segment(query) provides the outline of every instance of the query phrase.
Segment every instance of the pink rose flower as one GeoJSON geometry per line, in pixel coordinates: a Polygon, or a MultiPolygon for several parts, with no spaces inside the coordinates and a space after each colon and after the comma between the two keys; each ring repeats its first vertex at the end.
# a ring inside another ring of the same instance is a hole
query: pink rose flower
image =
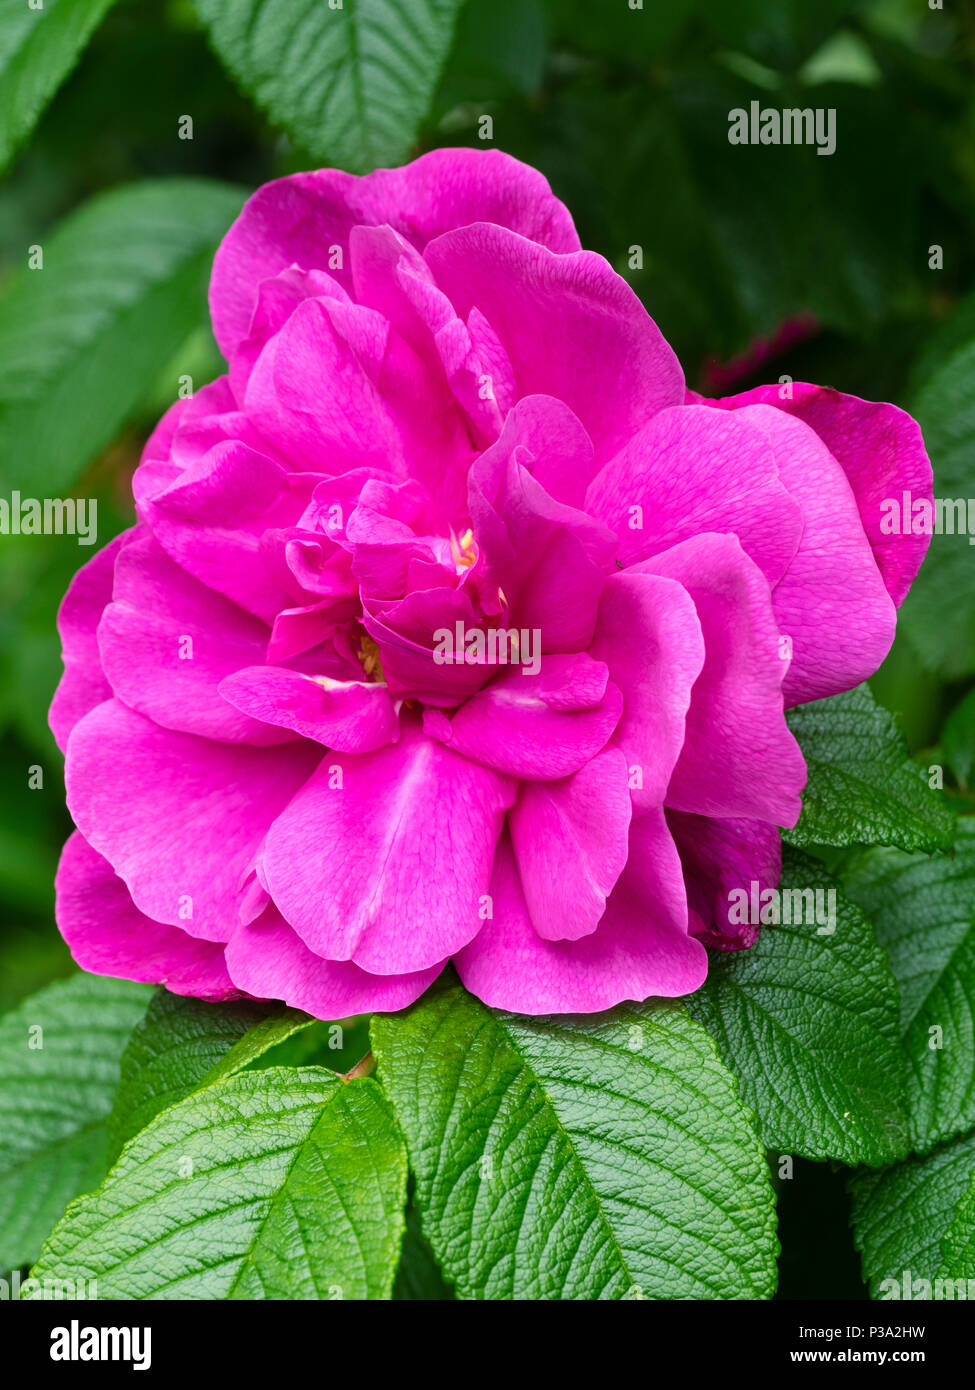
{"type": "Polygon", "coordinates": [[[931,493],[931,472],[917,425],[900,410],[802,384],[707,403],[686,392],[680,363],[635,295],[602,257],[580,249],[570,216],[537,172],[500,153],[441,149],[402,169],[355,177],[331,170],[292,176],[259,189],[228,233],[214,261],[210,309],[229,373],[169,410],[148,443],[133,483],[138,521],[76,575],[59,614],[66,668],[50,716],[65,755],[68,802],[76,827],[57,875],[57,920],[80,966],[206,998],[274,997],[326,1018],[409,1005],[452,958],[465,985],[488,1004],[530,1014],[602,1010],[623,1000],[687,994],[705,979],[707,942],[725,950],[749,945],[756,930],[729,923],[729,891],[779,879],[780,827],[796,824],[806,772],[784,710],[858,685],[882,662],[928,538],[880,534],[882,499],[931,493]]]}

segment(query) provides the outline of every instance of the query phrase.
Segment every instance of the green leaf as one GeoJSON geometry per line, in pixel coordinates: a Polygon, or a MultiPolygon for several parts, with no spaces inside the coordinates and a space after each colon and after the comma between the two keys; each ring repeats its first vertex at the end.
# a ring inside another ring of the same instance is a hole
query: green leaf
{"type": "Polygon", "coordinates": [[[863,1270],[873,1297],[904,1297],[905,1287],[915,1297],[924,1296],[923,1288],[915,1289],[912,1281],[971,1277],[972,1207],[972,1181],[975,1174],[975,1133],[942,1146],[925,1157],[914,1157],[880,1173],[862,1173],[851,1178],[852,1222],[857,1248],[861,1251],[863,1270]]]}
{"type": "Polygon", "coordinates": [[[52,96],[74,67],[92,33],[115,0],[44,0],[43,8],[33,8],[24,0],[3,0],[0,4],[0,171],[6,166],[17,147],[32,129],[52,96]]]}
{"type": "MultiPolygon", "coordinates": [[[[761,1141],[770,1149],[814,1159],[836,1159],[851,1164],[886,1165],[908,1151],[907,1116],[904,1101],[904,1059],[899,1037],[897,988],[886,959],[862,913],[837,888],[836,880],[805,855],[786,851],[780,889],[836,894],[834,932],[821,934],[811,911],[790,914],[806,920],[765,926],[749,951],[712,954],[706,985],[687,1000],[690,1013],[713,1035],[725,1062],[738,1077],[742,1100],[757,1112],[761,1141]]],[[[818,901],[828,908],[826,895],[818,901]]]]}
{"type": "Polygon", "coordinates": [[[325,1068],[270,1068],[226,1077],[161,1112],[127,1147],[99,1190],[74,1202],[48,1239],[32,1275],[38,1279],[96,1280],[100,1299],[377,1299],[390,1297],[403,1231],[407,1173],[405,1149],[381,1090],[371,1078],[345,1084],[325,1068]]]}
{"type": "Polygon", "coordinates": [[[801,817],[795,829],[783,832],[783,839],[794,846],[875,844],[888,845],[907,850],[950,849],[953,838],[953,816],[946,803],[928,788],[924,772],[911,760],[893,715],[877,704],[866,685],[851,691],[795,708],[787,715],[789,727],[799,742],[809,770],[801,817]]]}
{"type": "Polygon", "coordinates": [[[72,482],[90,459],[109,442],[151,388],[154,376],[207,317],[206,286],[215,247],[240,208],[242,192],[228,185],[202,180],[161,180],[129,185],[95,197],[64,221],[43,245],[43,269],[24,269],[0,300],[0,482],[5,488],[30,486],[30,495],[51,495],[72,482]]]}
{"type": "Polygon", "coordinates": [[[943,1263],[939,1271],[939,1277],[956,1279],[975,1280],[975,1172],[973,1172],[968,1189],[956,1208],[952,1221],[942,1240],[943,1263]]]}
{"type": "Polygon", "coordinates": [[[152,992],[148,987],[118,980],[80,974],[39,991],[0,1020],[0,1267],[16,1267],[34,1259],[46,1234],[70,1200],[99,1182],[107,1168],[107,1133],[105,1123],[119,1078],[119,1061],[132,1029],[144,1012],[152,992]]]}
{"type": "Polygon", "coordinates": [[[765,1298],[775,1284],[774,1208],[765,1160],[734,1084],[706,1033],[677,1005],[627,1007],[598,1017],[535,1019],[493,1013],[447,976],[406,1013],[374,1017],[372,1031],[379,1069],[410,1149],[424,1233],[460,1299],[765,1298]]]}
{"type": "Polygon", "coordinates": [[[160,988],[132,1035],[121,1060],[121,1077],[109,1122],[112,1161],[117,1157],[126,1141],[147,1126],[156,1114],[205,1085],[239,1071],[269,1049],[314,1021],[298,1010],[245,1002],[222,1005],[180,997],[160,988]]]}
{"type": "MultiPolygon", "coordinates": [[[[898,617],[927,666],[948,681],[975,673],[975,585],[973,581],[973,553],[968,534],[933,534],[928,555],[898,617]]],[[[966,500],[975,496],[975,386],[975,340],[969,339],[945,360],[915,397],[911,409],[921,426],[934,470],[934,498],[966,500]]]]}
{"type": "Polygon", "coordinates": [[[195,0],[197,11],[207,27],[218,55],[253,99],[312,156],[334,165],[359,171],[404,160],[434,92],[451,41],[456,17],[463,0],[346,0],[339,10],[317,0],[195,0]]]}
{"type": "Polygon", "coordinates": [[[901,1026],[908,1063],[907,1094],[914,1148],[923,1151],[975,1125],[975,818],[959,818],[955,857],[931,859],[882,850],[865,853],[844,874],[845,887],[873,922],[897,980],[901,997],[901,1026]]]}

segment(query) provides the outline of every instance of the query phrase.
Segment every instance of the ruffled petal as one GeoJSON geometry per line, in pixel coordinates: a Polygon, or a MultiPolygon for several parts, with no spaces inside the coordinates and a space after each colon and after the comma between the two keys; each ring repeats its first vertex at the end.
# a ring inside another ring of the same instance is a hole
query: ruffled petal
{"type": "Polygon", "coordinates": [[[320,746],[302,741],[267,749],[214,741],[163,729],[114,699],[95,708],[76,726],[69,741],[65,770],[68,806],[74,821],[90,845],[105,857],[127,886],[140,912],[205,940],[226,942],[235,926],[241,888],[271,824],[311,774],[323,754],[320,746]]]}
{"type": "Polygon", "coordinates": [[[110,864],[89,845],[78,831],[66,841],[56,877],[56,919],[76,963],[85,971],[160,985],[177,994],[212,1000],[225,1000],[241,993],[228,974],[221,944],[194,938],[176,926],[160,923],[145,915],[135,905],[124,882],[114,872],[110,864]]]}
{"type": "Polygon", "coordinates": [[[254,996],[278,999],[324,1020],[341,1019],[364,1013],[398,1010],[407,1007],[425,991],[440,972],[441,966],[409,975],[372,975],[349,961],[328,961],[312,953],[272,905],[255,921],[237,926],[226,948],[227,967],[236,986],[254,996]]]}
{"type": "Polygon", "coordinates": [[[705,406],[687,406],[660,412],[601,470],[588,489],[585,508],[612,528],[619,538],[618,558],[625,567],[686,539],[705,532],[735,534],[772,584],[779,580],[797,551],[803,527],[801,510],[780,478],[772,450],[764,432],[736,415],[717,414],[705,406]]]}
{"type": "Polygon", "coordinates": [[[789,383],[790,395],[783,397],[783,387],[771,385],[712,402],[728,411],[754,404],[767,404],[801,420],[814,430],[843,469],[855,497],[861,521],[889,593],[897,607],[903,602],[930,545],[930,534],[887,534],[882,528],[885,501],[900,501],[906,491],[913,499],[932,498],[933,475],[918,423],[908,414],[892,404],[871,402],[827,388],[804,383],[789,383]]]}
{"type": "Polygon", "coordinates": [[[605,663],[623,697],[623,713],[613,741],[622,749],[628,767],[633,804],[640,810],[661,806],[684,741],[686,718],[693,688],[706,660],[704,640],[695,604],[683,586],[675,580],[633,570],[612,574],[604,586],[591,653],[605,663]]]}
{"type": "Polygon", "coordinates": [[[556,782],[526,782],[509,816],[510,833],[526,905],[535,931],[546,940],[576,940],[593,932],[605,913],[606,902],[626,863],[631,808],[625,759],[618,749],[607,749],[571,776],[556,782]]]}
{"type": "Polygon", "coordinates": [[[600,462],[610,458],[661,409],[683,403],[684,378],[676,357],[635,294],[602,257],[587,251],[558,255],[501,227],[482,224],[448,232],[430,243],[424,254],[438,282],[463,320],[476,307],[490,325],[510,360],[519,396],[542,394],[558,398],[574,412],[592,439],[600,462]]]}
{"type": "Polygon", "coordinates": [[[398,736],[398,723],[394,704],[385,685],[312,676],[278,667],[256,666],[240,670],[225,679],[220,687],[221,696],[253,720],[263,721],[266,726],[288,730],[338,751],[364,753],[396,740],[398,736]]]}
{"type": "MultiPolygon", "coordinates": [[[[531,449],[540,449],[537,407],[534,402],[525,411],[519,405],[510,414],[498,442],[482,454],[471,469],[469,487],[470,511],[478,557],[470,576],[487,613],[505,613],[513,626],[538,633],[543,652],[583,651],[592,640],[605,573],[617,546],[614,536],[599,520],[552,498],[530,470],[531,449]]],[[[574,418],[561,408],[547,417],[546,428],[553,428],[558,417],[574,418]]]]}
{"type": "Polygon", "coordinates": [[[316,774],[272,826],[264,855],[264,869],[272,898],[286,920],[315,954],[334,961],[350,961],[376,974],[411,974],[437,965],[475,935],[481,925],[482,897],[488,890],[495,847],[515,786],[510,780],[455,755],[414,727],[406,726],[398,742],[366,755],[328,754],[316,774]]]}
{"type": "Polygon", "coordinates": [[[186,573],[169,558],[150,534],[132,542],[120,553],[115,572],[114,599],[104,611],[97,631],[101,663],[115,695],[124,703],[167,728],[218,740],[266,744],[283,742],[289,735],[242,713],[219,692],[220,682],[230,673],[263,660],[270,633],[266,625],[186,573]]]}
{"type": "Polygon", "coordinates": [[[98,705],[111,697],[112,689],[101,667],[96,633],[103,611],[111,601],[116,560],[121,550],[137,533],[137,527],[117,536],[91,558],[74,574],[59,609],[57,622],[62,644],[63,674],[54,695],[49,713],[49,723],[59,748],[64,752],[70,734],[76,723],[98,705]]]}
{"type": "Polygon", "coordinates": [[[551,655],[541,658],[539,671],[533,675],[527,667],[514,667],[472,696],[450,717],[436,710],[426,710],[423,721],[426,732],[458,753],[517,778],[547,780],[563,778],[581,768],[604,747],[619,721],[623,699],[615,686],[608,686],[606,666],[584,654],[562,656],[551,655]]]}
{"type": "Polygon", "coordinates": [[[347,264],[349,235],[353,226],[388,224],[420,250],[431,239],[452,228],[476,222],[497,223],[559,252],[573,252],[580,246],[571,218],[539,172],[499,151],[440,149],[427,154],[403,168],[375,171],[361,178],[333,169],[293,175],[264,185],[250,198],[218,249],[210,289],[210,307],[218,343],[228,360],[249,329],[260,283],[294,264],[306,270],[328,269],[349,289],[347,264]]]}
{"type": "Polygon", "coordinates": [[[499,845],[491,889],[494,915],[456,958],[456,967],[465,986],[488,1005],[530,1015],[600,1012],[625,1000],[641,1001],[651,996],[675,997],[692,992],[703,982],[707,969],[706,950],[687,930],[687,910],[679,857],[660,810],[640,817],[631,827],[630,858],[597,931],[576,941],[545,941],[535,932],[528,913],[510,843],[506,839],[499,845]]]}
{"type": "Polygon", "coordinates": [[[805,762],[784,718],[782,683],[787,664],[780,654],[778,629],[766,580],[733,536],[705,534],[680,544],[635,568],[679,581],[693,598],[704,637],[705,663],[692,691],[684,744],[667,792],[667,806],[704,815],[763,819],[785,826],[795,825],[801,810],[800,794],[806,779],[805,762]]]}
{"type": "Polygon", "coordinates": [[[841,467],[811,427],[768,405],[754,405],[737,412],[766,434],[773,449],[780,476],[801,507],[803,520],[802,542],[781,579],[773,586],[773,607],[781,633],[792,639],[793,655],[782,689],[787,704],[793,705],[851,689],[875,673],[888,653],[895,633],[896,613],[862,526],[853,492],[841,467]]]}

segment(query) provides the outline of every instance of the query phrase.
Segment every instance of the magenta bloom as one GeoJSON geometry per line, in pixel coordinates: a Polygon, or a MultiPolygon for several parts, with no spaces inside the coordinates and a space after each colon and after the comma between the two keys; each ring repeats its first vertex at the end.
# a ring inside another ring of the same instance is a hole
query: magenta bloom
{"type": "Polygon", "coordinates": [[[881,534],[883,499],[931,494],[931,471],[916,424],[900,410],[802,384],[705,403],[686,391],[679,362],[634,294],[603,258],[580,249],[571,219],[538,173],[499,153],[445,150],[361,179],[330,170],[284,178],[257,191],[215,257],[210,308],[229,374],[169,410],[147,445],[134,481],[138,523],[77,574],[59,615],[66,669],[50,717],[65,754],[68,803],[78,829],[65,848],[57,880],[59,925],[81,967],[206,998],[275,997],[326,1018],[408,1005],[452,958],[466,986],[487,1003],[529,1014],[602,1010],[620,1001],[693,992],[706,976],[705,942],[727,950],[749,945],[757,929],[729,923],[729,891],[778,882],[781,827],[797,822],[806,769],[784,709],[853,687],[879,667],[929,538],[881,534]]]}

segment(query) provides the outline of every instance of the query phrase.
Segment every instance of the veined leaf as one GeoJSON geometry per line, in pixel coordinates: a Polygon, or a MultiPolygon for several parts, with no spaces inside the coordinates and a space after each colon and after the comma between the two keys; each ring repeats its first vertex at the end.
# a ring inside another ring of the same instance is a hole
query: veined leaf
{"type": "Polygon", "coordinates": [[[43,268],[23,270],[0,299],[0,485],[30,490],[30,496],[53,495],[71,484],[89,460],[111,440],[151,388],[157,374],[197,327],[207,321],[206,286],[215,247],[240,208],[243,192],[230,186],[203,180],[160,180],[134,184],[97,196],[66,219],[42,245],[43,268]]]}
{"type": "Polygon", "coordinates": [[[48,1239],[32,1274],[36,1279],[96,1280],[100,1299],[377,1299],[390,1297],[402,1236],[407,1174],[405,1149],[384,1095],[371,1078],[345,1083],[324,1068],[270,1068],[226,1077],[161,1112],[127,1147],[99,1190],[73,1203],[48,1239]]]}
{"type": "Polygon", "coordinates": [[[345,0],[340,9],[318,0],[196,0],[196,7],[223,62],[262,109],[312,155],[331,164],[355,170],[400,162],[407,154],[433,94],[452,39],[454,24],[463,0],[345,0]]]}
{"type": "MultiPolygon", "coordinates": [[[[942,1265],[939,1271],[939,1277],[975,1281],[975,1172],[973,1172],[968,1188],[955,1210],[952,1220],[942,1240],[942,1265]]],[[[970,1296],[966,1289],[966,1297],[970,1296]]]]}
{"type": "Polygon", "coordinates": [[[946,803],[928,787],[924,773],[911,759],[893,716],[876,702],[866,685],[851,691],[790,710],[787,723],[799,743],[808,766],[808,782],[803,795],[803,812],[795,829],[783,832],[783,839],[794,846],[880,844],[912,851],[950,849],[953,837],[953,815],[946,803]]]}
{"type": "Polygon", "coordinates": [[[535,1019],[493,1013],[448,977],[407,1012],[373,1018],[373,1038],[379,1069],[410,1149],[423,1230],[458,1297],[469,1299],[765,1298],[774,1289],[776,1248],[772,1194],[763,1153],[710,1037],[677,1005],[627,1007],[599,1017],[535,1019]]]}
{"type": "Polygon", "coordinates": [[[880,1173],[861,1173],[851,1179],[852,1221],[857,1247],[861,1250],[864,1275],[875,1298],[932,1297],[932,1290],[914,1286],[914,1280],[957,1279],[971,1277],[973,1231],[972,1182],[975,1171],[975,1133],[941,1146],[925,1157],[913,1157],[880,1173]]]}
{"type": "Polygon", "coordinates": [[[923,1151],[975,1125],[975,818],[959,818],[955,857],[934,859],[881,850],[866,852],[844,875],[845,886],[876,927],[880,944],[885,948],[900,989],[901,1025],[908,1062],[907,1094],[914,1148],[923,1151]]]}
{"type": "Polygon", "coordinates": [[[242,1001],[223,1005],[184,998],[159,989],[132,1035],[121,1059],[121,1077],[109,1122],[113,1162],[127,1140],[144,1128],[162,1110],[205,1085],[240,1070],[275,1045],[313,1022],[309,1016],[296,1010],[242,1001]]]}
{"type": "Polygon", "coordinates": [[[899,1037],[897,988],[891,970],[868,922],[823,867],[799,852],[786,852],[779,892],[820,895],[819,904],[828,909],[832,892],[835,897],[834,931],[822,933],[812,911],[803,911],[803,921],[764,926],[756,944],[745,952],[713,953],[705,986],[687,1001],[691,1014],[716,1038],[723,1059],[738,1077],[742,1098],[758,1115],[760,1135],[767,1148],[815,1159],[835,1158],[849,1164],[887,1165],[908,1152],[908,1127],[904,1096],[904,1058],[899,1037]]]}
{"type": "Polygon", "coordinates": [[[118,980],[79,974],[41,990],[0,1019],[0,1267],[16,1267],[34,1260],[48,1231],[72,1198],[96,1185],[106,1172],[108,1152],[106,1121],[119,1078],[121,1056],[132,1031],[152,996],[149,986],[118,980]]]}
{"type": "Polygon", "coordinates": [[[34,126],[52,96],[74,67],[91,35],[115,0],[44,0],[43,7],[32,7],[24,0],[0,0],[0,171],[5,167],[17,147],[34,126]]]}

